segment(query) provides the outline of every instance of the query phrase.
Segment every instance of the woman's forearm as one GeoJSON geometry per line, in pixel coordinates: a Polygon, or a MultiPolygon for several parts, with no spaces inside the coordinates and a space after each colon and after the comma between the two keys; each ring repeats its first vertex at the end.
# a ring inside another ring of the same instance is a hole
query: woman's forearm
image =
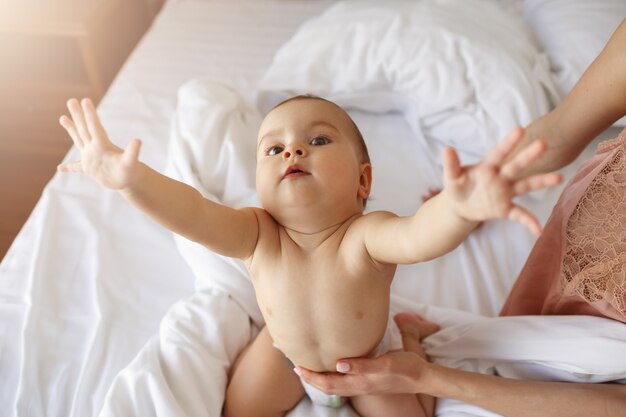
{"type": "Polygon", "coordinates": [[[530,167],[519,173],[519,177],[535,173],[549,172],[560,169],[574,160],[591,141],[626,113],[626,41],[626,20],[624,20],[614,33],[601,53],[587,69],[570,93],[553,111],[531,123],[526,130],[526,134],[511,157],[537,139],[544,139],[548,145],[548,150],[530,167]]]}
{"type": "Polygon", "coordinates": [[[345,396],[376,394],[419,393],[439,398],[448,398],[471,404],[507,417],[626,417],[626,385],[614,384],[593,384],[518,380],[449,368],[425,361],[418,334],[414,335],[414,326],[406,322],[398,323],[403,339],[404,351],[393,351],[377,358],[353,358],[341,360],[341,373],[318,373],[303,369],[299,369],[304,380],[327,393],[345,396]]]}
{"type": "Polygon", "coordinates": [[[601,417],[616,417],[626,415],[626,385],[612,384],[589,384],[517,380],[463,371],[432,365],[434,369],[430,376],[431,382],[420,386],[429,386],[429,394],[444,398],[450,398],[473,404],[508,417],[544,416],[549,417],[586,417],[590,416],[601,417]]]}

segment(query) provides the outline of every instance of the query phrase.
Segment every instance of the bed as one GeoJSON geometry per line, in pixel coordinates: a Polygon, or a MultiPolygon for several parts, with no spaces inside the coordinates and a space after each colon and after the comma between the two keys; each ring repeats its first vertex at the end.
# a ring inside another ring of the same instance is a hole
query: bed
{"type": "MultiPolygon", "coordinates": [[[[143,139],[142,160],[157,169],[197,186],[207,195],[234,206],[256,205],[247,139],[271,104],[295,92],[309,91],[332,98],[348,109],[366,138],[374,166],[374,186],[367,210],[386,209],[405,216],[416,210],[429,187],[441,185],[440,150],[447,145],[457,146],[464,162],[473,162],[515,125],[524,125],[548,110],[564,96],[626,14],[622,1],[532,1],[500,0],[392,2],[384,6],[370,1],[335,2],[326,0],[169,0],[118,75],[97,109],[110,136],[120,147],[137,137],[143,139]],[[408,59],[424,52],[415,49],[415,38],[429,45],[428,65],[418,65],[408,59]],[[490,65],[497,65],[509,75],[489,74],[490,65]],[[489,18],[501,26],[487,30],[489,18]]],[[[151,222],[114,192],[106,191],[82,176],[56,174],[0,266],[0,409],[5,416],[220,416],[228,366],[264,322],[242,264],[213,255],[151,222]]],[[[485,358],[498,356],[486,350],[488,344],[508,350],[502,335],[518,327],[528,330],[528,321],[492,322],[536,239],[520,226],[504,220],[481,225],[457,250],[435,261],[399,268],[393,287],[394,309],[418,311],[441,322],[445,331],[431,342],[431,353],[449,365],[484,371],[485,358]],[[458,340],[469,328],[476,329],[469,345],[458,340]],[[476,353],[458,356],[467,346],[474,346],[476,353]]],[[[590,382],[626,379],[626,364],[582,363],[559,342],[575,325],[546,337],[550,322],[534,326],[536,337],[554,342],[546,357],[533,356],[531,362],[561,364],[538,373],[567,381],[575,374],[590,382]]],[[[626,346],[624,331],[597,318],[577,318],[602,331],[592,337],[610,358],[626,346]]],[[[544,222],[564,185],[519,199],[544,222]]],[[[356,416],[348,406],[338,410],[315,407],[305,398],[289,415],[356,416]]],[[[467,405],[442,401],[438,415],[494,415],[467,405]]],[[[516,364],[528,357],[501,358],[500,374],[515,376],[516,364]]],[[[577,161],[589,155],[598,141],[617,135],[617,125],[601,135],[577,161]]],[[[576,162],[563,171],[566,178],[573,174],[576,162]]],[[[65,158],[78,159],[75,148],[65,158]]]]}

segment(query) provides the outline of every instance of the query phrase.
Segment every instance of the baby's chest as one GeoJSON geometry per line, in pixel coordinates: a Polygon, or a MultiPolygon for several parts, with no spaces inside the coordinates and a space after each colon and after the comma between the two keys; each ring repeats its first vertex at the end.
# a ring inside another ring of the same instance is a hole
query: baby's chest
{"type": "Polygon", "coordinates": [[[307,292],[320,292],[336,286],[347,287],[358,285],[360,280],[366,277],[362,274],[357,274],[340,260],[336,259],[314,259],[298,256],[282,256],[282,257],[262,259],[251,271],[252,278],[256,291],[270,291],[274,292],[293,291],[302,295],[307,292]]]}
{"type": "Polygon", "coordinates": [[[364,266],[367,262],[359,262],[354,264],[338,255],[329,253],[323,258],[288,255],[263,260],[251,270],[253,282],[259,304],[265,313],[279,311],[283,313],[302,314],[350,310],[362,310],[361,304],[369,305],[388,299],[392,273],[388,273],[364,266]]]}

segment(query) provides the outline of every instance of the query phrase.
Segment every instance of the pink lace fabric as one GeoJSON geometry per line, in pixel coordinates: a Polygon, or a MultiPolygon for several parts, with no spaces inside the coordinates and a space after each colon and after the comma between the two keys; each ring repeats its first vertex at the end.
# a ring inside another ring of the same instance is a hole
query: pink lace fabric
{"type": "Polygon", "coordinates": [[[564,295],[576,295],[590,303],[602,302],[607,304],[626,317],[626,153],[624,149],[625,134],[611,141],[602,143],[597,152],[605,152],[618,146],[611,158],[590,183],[573,212],[567,224],[565,253],[562,261],[561,282],[564,295]]]}
{"type": "Polygon", "coordinates": [[[544,228],[501,311],[501,315],[553,315],[570,314],[602,316],[615,319],[626,323],[626,128],[617,138],[600,144],[596,154],[584,162],[565,188],[544,228]]]}

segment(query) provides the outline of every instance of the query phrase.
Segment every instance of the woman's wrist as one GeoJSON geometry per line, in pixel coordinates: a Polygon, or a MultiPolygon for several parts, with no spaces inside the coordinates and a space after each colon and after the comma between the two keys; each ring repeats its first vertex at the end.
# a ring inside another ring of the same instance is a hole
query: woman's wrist
{"type": "Polygon", "coordinates": [[[465,401],[470,403],[474,400],[475,395],[471,381],[467,380],[467,376],[474,376],[462,371],[456,370],[432,363],[427,366],[422,368],[420,372],[422,375],[417,377],[416,389],[418,393],[422,393],[441,398],[451,398],[465,401]]]}
{"type": "Polygon", "coordinates": [[[410,378],[412,386],[409,392],[413,392],[417,394],[424,394],[433,396],[437,396],[446,390],[445,389],[446,381],[445,368],[421,358],[419,362],[423,361],[426,363],[417,363],[411,370],[411,374],[410,378]]]}

